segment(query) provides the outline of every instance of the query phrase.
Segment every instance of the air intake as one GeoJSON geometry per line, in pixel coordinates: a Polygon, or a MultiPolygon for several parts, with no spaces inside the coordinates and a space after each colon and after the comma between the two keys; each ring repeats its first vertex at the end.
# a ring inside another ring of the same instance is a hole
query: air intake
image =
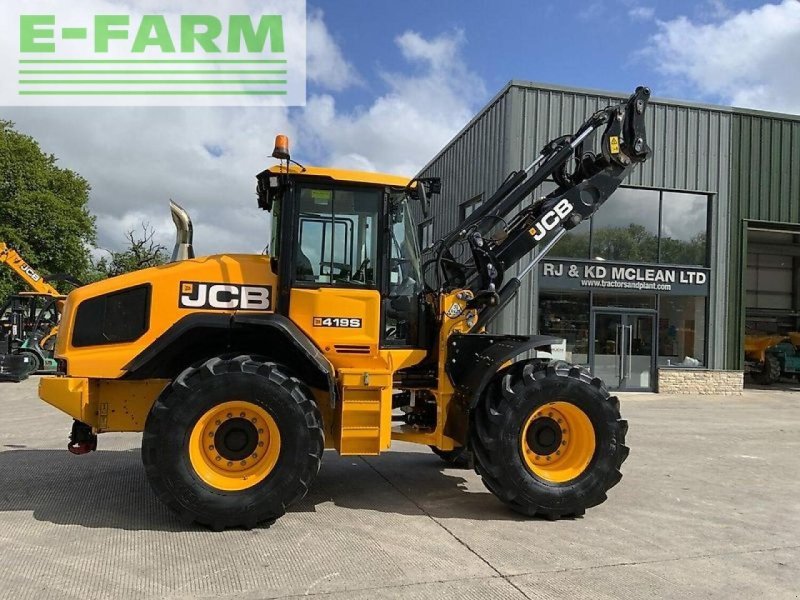
{"type": "Polygon", "coordinates": [[[353,345],[335,344],[334,347],[337,353],[348,354],[370,354],[370,347],[361,345],[353,345]]]}

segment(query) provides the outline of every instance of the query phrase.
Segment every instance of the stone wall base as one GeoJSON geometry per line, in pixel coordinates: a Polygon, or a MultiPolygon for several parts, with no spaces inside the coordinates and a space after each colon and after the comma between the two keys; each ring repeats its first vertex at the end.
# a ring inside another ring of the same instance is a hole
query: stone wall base
{"type": "Polygon", "coordinates": [[[743,371],[735,371],[707,370],[703,369],[659,368],[658,373],[658,392],[666,394],[717,395],[737,395],[743,392],[743,371]]]}

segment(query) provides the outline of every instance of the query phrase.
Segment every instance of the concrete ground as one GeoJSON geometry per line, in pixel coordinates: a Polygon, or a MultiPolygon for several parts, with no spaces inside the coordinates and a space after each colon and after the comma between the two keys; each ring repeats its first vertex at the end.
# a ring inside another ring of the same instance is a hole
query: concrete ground
{"type": "Polygon", "coordinates": [[[524,519],[509,511],[485,490],[475,473],[447,468],[425,448],[400,443],[396,451],[377,458],[343,458],[328,453],[310,495],[271,528],[217,533],[180,525],[151,493],[140,463],[138,435],[111,434],[100,437],[100,451],[80,458],[66,453],[69,419],[36,399],[36,379],[19,384],[0,384],[0,401],[5,412],[0,434],[0,598],[284,598],[307,595],[328,598],[679,598],[799,598],[800,586],[800,392],[756,390],[731,398],[686,398],[639,394],[623,397],[623,413],[630,423],[630,458],[624,466],[624,478],[605,503],[578,519],[554,522],[524,519]]]}

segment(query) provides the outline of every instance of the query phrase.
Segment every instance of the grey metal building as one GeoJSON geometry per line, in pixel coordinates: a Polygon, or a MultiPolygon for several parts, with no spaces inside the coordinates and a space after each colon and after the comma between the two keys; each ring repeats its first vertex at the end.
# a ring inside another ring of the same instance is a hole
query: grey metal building
{"type": "MultiPolygon", "coordinates": [[[[706,372],[740,370],[744,367],[743,343],[745,330],[785,333],[800,329],[800,117],[796,116],[654,99],[647,113],[648,140],[654,154],[595,215],[565,236],[540,265],[537,275],[525,279],[521,293],[494,326],[497,330],[520,333],[538,332],[559,335],[566,345],[556,351],[570,361],[588,366],[618,389],[655,389],[667,369],[693,369],[706,372]]],[[[419,224],[423,247],[456,225],[499,186],[510,171],[524,169],[548,140],[575,130],[587,115],[626,96],[514,80],[498,93],[419,174],[442,177],[442,195],[434,199],[431,218],[419,224]]]]}

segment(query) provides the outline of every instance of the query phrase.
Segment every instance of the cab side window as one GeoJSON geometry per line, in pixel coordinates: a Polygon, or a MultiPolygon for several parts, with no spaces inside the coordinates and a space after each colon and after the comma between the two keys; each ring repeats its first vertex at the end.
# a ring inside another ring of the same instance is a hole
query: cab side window
{"type": "Polygon", "coordinates": [[[389,260],[389,277],[388,296],[383,300],[384,318],[384,344],[388,346],[413,346],[417,343],[419,319],[419,295],[422,290],[421,259],[415,232],[415,226],[407,202],[394,197],[389,206],[390,233],[389,260]]]}

